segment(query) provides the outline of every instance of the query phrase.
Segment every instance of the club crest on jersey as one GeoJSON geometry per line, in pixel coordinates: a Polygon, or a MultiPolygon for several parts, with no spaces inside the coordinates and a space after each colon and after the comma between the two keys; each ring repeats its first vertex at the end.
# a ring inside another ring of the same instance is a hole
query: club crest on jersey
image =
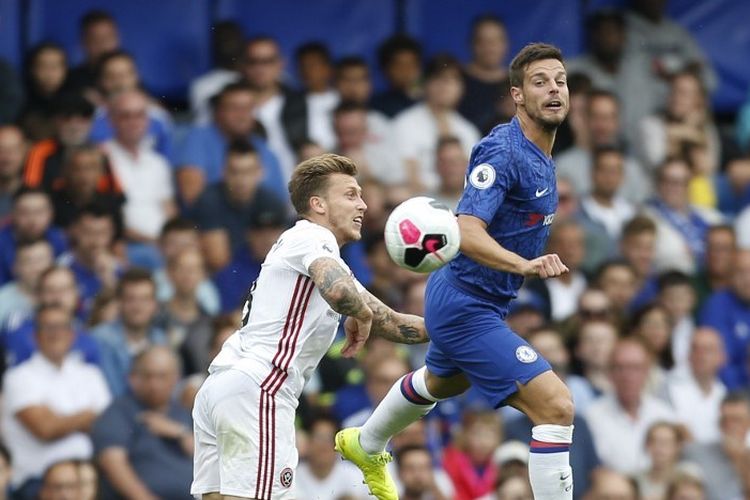
{"type": "Polygon", "coordinates": [[[288,467],[283,469],[280,473],[280,482],[282,486],[287,488],[291,486],[293,481],[293,472],[291,468],[288,467]]]}
{"type": "Polygon", "coordinates": [[[531,363],[537,360],[538,356],[536,352],[531,347],[524,345],[517,347],[515,354],[518,360],[524,363],[531,363]]]}
{"type": "Polygon", "coordinates": [[[495,181],[496,177],[496,173],[493,167],[486,162],[475,167],[471,172],[469,176],[469,183],[477,189],[483,190],[489,188],[495,181]]]}

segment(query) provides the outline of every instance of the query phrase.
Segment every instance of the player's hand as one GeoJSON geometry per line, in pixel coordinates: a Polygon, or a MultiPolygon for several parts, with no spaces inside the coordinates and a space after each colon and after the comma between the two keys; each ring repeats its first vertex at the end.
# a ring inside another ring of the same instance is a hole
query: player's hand
{"type": "Polygon", "coordinates": [[[372,324],[372,320],[371,316],[368,320],[362,320],[352,317],[348,317],[345,321],[344,326],[346,341],[341,353],[343,357],[350,358],[356,355],[363,347],[369,335],[372,324]]]}
{"type": "Polygon", "coordinates": [[[570,271],[568,267],[564,265],[557,254],[546,254],[527,262],[522,274],[525,276],[536,276],[543,279],[555,277],[559,276],[570,271]]]}

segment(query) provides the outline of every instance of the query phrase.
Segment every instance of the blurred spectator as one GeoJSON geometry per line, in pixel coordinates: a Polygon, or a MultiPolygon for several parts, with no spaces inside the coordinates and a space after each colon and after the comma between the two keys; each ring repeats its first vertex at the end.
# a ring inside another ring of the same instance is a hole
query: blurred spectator
{"type": "Polygon", "coordinates": [[[642,500],[664,500],[668,485],[678,470],[679,462],[686,439],[683,430],[677,425],[670,422],[655,422],[647,431],[645,441],[645,448],[650,459],[648,467],[641,471],[635,476],[640,492],[642,500]]]}
{"type": "MultiPolygon", "coordinates": [[[[529,334],[528,340],[532,347],[543,357],[549,361],[555,373],[568,385],[574,400],[576,411],[573,422],[576,430],[576,439],[571,446],[570,457],[575,487],[579,493],[574,492],[575,498],[581,498],[581,493],[588,489],[590,475],[600,464],[594,445],[593,437],[586,421],[583,416],[594,398],[588,383],[580,377],[575,375],[568,375],[569,356],[558,333],[554,330],[543,328],[529,334]]],[[[532,440],[531,431],[534,424],[525,414],[518,414],[517,418],[508,419],[504,426],[506,440],[513,440],[527,443],[532,440]]]]}
{"type": "Polygon", "coordinates": [[[168,347],[150,347],[135,358],[128,378],[131,391],[117,398],[94,423],[92,435],[97,462],[103,471],[103,498],[117,498],[121,497],[147,500],[164,499],[177,500],[194,498],[188,493],[192,477],[193,445],[192,421],[189,414],[173,399],[172,395],[179,379],[179,360],[168,347]]]}
{"type": "Polygon", "coordinates": [[[644,215],[637,215],[624,224],[619,245],[620,253],[625,261],[629,264],[635,273],[636,279],[636,288],[637,292],[630,305],[632,310],[640,308],[655,300],[658,290],[657,278],[654,272],[654,262],[657,227],[651,218],[644,215]]]}
{"type": "Polygon", "coordinates": [[[240,78],[239,72],[244,44],[244,36],[241,26],[234,21],[227,20],[214,23],[211,28],[211,47],[213,68],[190,82],[189,93],[190,108],[195,124],[208,124],[211,119],[211,107],[210,102],[225,86],[236,81],[240,78]]]}
{"type": "Polygon", "coordinates": [[[709,500],[742,499],[750,487],[750,475],[748,471],[750,460],[750,448],[748,448],[748,432],[750,432],[750,403],[745,395],[732,393],[725,397],[720,406],[720,418],[719,422],[721,434],[719,441],[711,443],[699,443],[689,444],[685,449],[686,458],[700,466],[703,472],[709,500]]]}
{"type": "Polygon", "coordinates": [[[335,144],[335,139],[332,124],[332,112],[339,102],[337,93],[332,86],[334,67],[330,52],[327,46],[321,42],[308,42],[297,48],[295,55],[298,76],[305,95],[308,112],[308,128],[309,138],[322,146],[325,150],[331,151],[335,144]]]}
{"type": "Polygon", "coordinates": [[[668,486],[665,500],[708,500],[706,488],[702,480],[696,475],[688,473],[681,473],[672,478],[668,486]]]}
{"type": "Polygon", "coordinates": [[[389,140],[390,128],[390,121],[384,114],[379,111],[372,109],[371,100],[373,85],[369,68],[366,61],[358,56],[348,56],[338,60],[335,67],[334,84],[341,102],[351,102],[366,106],[368,111],[367,116],[368,141],[377,144],[383,144],[389,140]]]}
{"type": "Polygon", "coordinates": [[[668,159],[658,168],[656,178],[657,184],[655,197],[649,201],[643,211],[655,221],[657,227],[655,269],[659,271],[674,269],[693,275],[704,261],[705,253],[705,239],[709,226],[721,222],[721,217],[717,212],[704,208],[691,205],[688,198],[688,183],[691,175],[688,164],[678,159],[668,159]]]}
{"type": "Polygon", "coordinates": [[[249,143],[242,141],[235,141],[228,148],[222,179],[208,186],[196,201],[191,211],[191,217],[197,224],[201,233],[202,245],[209,270],[216,271],[222,268],[230,262],[232,252],[239,249],[244,243],[246,229],[250,224],[254,213],[271,210],[285,211],[284,203],[274,193],[259,184],[265,168],[257,151],[249,143]]]}
{"type": "Polygon", "coordinates": [[[537,295],[530,291],[522,288],[519,292],[518,296],[511,303],[505,320],[509,327],[522,338],[526,339],[531,332],[543,326],[547,321],[545,304],[537,295]]]}
{"type": "Polygon", "coordinates": [[[96,468],[92,462],[87,460],[77,460],[76,464],[78,471],[80,482],[80,493],[79,500],[99,500],[99,474],[96,468]]]}
{"type": "Polygon", "coordinates": [[[387,89],[373,96],[372,103],[373,108],[392,118],[416,103],[421,98],[422,92],[421,84],[422,70],[422,48],[416,40],[406,35],[398,34],[385,40],[379,47],[377,53],[379,67],[381,72],[387,80],[387,89]]]}
{"type": "Polygon", "coordinates": [[[337,153],[351,158],[357,165],[359,176],[363,179],[374,178],[385,185],[401,184],[405,182],[406,176],[398,157],[392,149],[391,145],[384,140],[376,141],[372,140],[369,128],[368,111],[364,105],[351,102],[342,102],[335,109],[333,113],[333,129],[335,133],[335,149],[337,153]]]}
{"type": "MultiPolygon", "coordinates": [[[[750,198],[750,156],[746,153],[742,156],[729,158],[723,166],[723,172],[709,179],[710,187],[714,187],[717,200],[718,208],[727,218],[736,218],[746,207],[750,198]]],[[[705,154],[705,147],[703,150],[705,154]]],[[[708,155],[703,154],[704,157],[708,155]]]]}
{"type": "Polygon", "coordinates": [[[297,468],[294,486],[298,498],[304,498],[312,500],[319,500],[336,499],[343,495],[349,495],[353,498],[361,500],[367,498],[368,490],[359,479],[360,473],[350,462],[341,461],[331,445],[339,428],[338,423],[331,417],[323,415],[314,416],[308,427],[308,435],[309,439],[307,459],[301,463],[297,468]]]}
{"type": "Polygon", "coordinates": [[[583,149],[588,149],[589,142],[587,121],[586,117],[588,105],[588,97],[592,90],[592,86],[591,79],[583,73],[569,72],[567,75],[567,83],[569,91],[569,111],[566,119],[557,130],[555,142],[553,146],[553,157],[572,146],[577,146],[583,149]]]}
{"type": "Polygon", "coordinates": [[[473,21],[471,28],[471,60],[464,66],[464,78],[465,92],[459,108],[460,112],[481,132],[498,124],[494,115],[495,109],[510,109],[506,122],[514,115],[514,107],[509,92],[510,86],[506,64],[509,47],[508,35],[504,22],[495,15],[481,15],[473,21]]]}
{"type": "Polygon", "coordinates": [[[54,133],[52,118],[54,113],[56,101],[65,90],[68,70],[67,57],[64,50],[60,45],[49,42],[44,42],[34,47],[29,51],[24,65],[25,71],[25,101],[18,118],[18,123],[31,141],[39,141],[52,137],[54,133]]]}
{"type": "Polygon", "coordinates": [[[114,137],[102,146],[126,197],[123,212],[125,235],[130,242],[154,243],[165,221],[174,216],[176,212],[170,167],[166,159],[149,145],[146,139],[148,121],[146,96],[138,90],[120,92],[109,101],[109,111],[114,131],[114,137]]]}
{"type": "MultiPolygon", "coordinates": [[[[90,363],[98,364],[100,359],[98,346],[94,339],[90,337],[85,330],[77,309],[79,301],[78,291],[73,273],[67,268],[60,266],[52,266],[43,271],[39,279],[36,303],[38,307],[60,307],[65,310],[71,319],[75,333],[75,337],[72,349],[78,357],[90,363]]],[[[36,340],[36,323],[33,314],[23,317],[19,314],[16,321],[11,322],[9,329],[5,331],[2,340],[8,366],[13,366],[30,358],[37,349],[36,340]]]]}
{"type": "Polygon", "coordinates": [[[587,51],[582,56],[566,61],[566,67],[569,74],[580,73],[587,75],[590,79],[593,87],[615,93],[623,105],[621,123],[624,131],[632,141],[637,125],[642,118],[656,110],[664,102],[664,94],[656,95],[653,89],[660,90],[660,84],[657,78],[653,76],[646,57],[642,53],[626,50],[628,43],[625,22],[621,13],[610,9],[593,13],[586,21],[587,51]]]}
{"type": "Polygon", "coordinates": [[[454,211],[463,192],[467,168],[469,160],[459,139],[452,136],[446,136],[439,139],[436,148],[436,154],[435,166],[439,181],[437,188],[428,194],[454,211]]]}
{"type": "Polygon", "coordinates": [[[726,388],[718,377],[719,370],[727,361],[721,336],[713,328],[703,327],[694,331],[691,341],[688,367],[678,367],[669,374],[664,387],[664,396],[675,411],[678,419],[689,431],[693,441],[700,443],[711,443],[719,440],[719,407],[727,392],[726,388]]]}
{"type": "Polygon", "coordinates": [[[673,367],[674,363],[671,350],[672,332],[672,321],[666,308],[656,303],[651,303],[633,313],[631,327],[626,332],[639,339],[649,351],[649,375],[645,390],[651,394],[656,394],[664,383],[668,369],[673,367]]]}
{"type": "Polygon", "coordinates": [[[572,346],[579,338],[579,334],[583,325],[588,322],[595,320],[610,322],[614,326],[617,319],[615,312],[612,307],[609,297],[600,289],[591,286],[580,294],[575,312],[565,320],[556,324],[566,345],[572,346]]]}
{"type": "Polygon", "coordinates": [[[403,500],[448,500],[437,484],[430,451],[426,447],[418,445],[408,445],[400,448],[396,451],[397,475],[401,485],[399,498],[403,500]]]}
{"type": "MultiPolygon", "coordinates": [[[[560,153],[555,160],[557,175],[569,178],[573,183],[579,196],[583,197],[592,192],[593,166],[598,148],[622,148],[621,106],[616,95],[608,91],[594,90],[587,97],[586,119],[587,127],[587,142],[585,146],[579,144],[560,153]]],[[[622,164],[623,177],[617,193],[632,203],[639,203],[651,193],[651,184],[642,167],[634,158],[621,149],[623,155],[622,164]]]]}
{"type": "Polygon", "coordinates": [[[443,458],[443,467],[451,479],[455,489],[454,500],[469,500],[477,498],[492,491],[498,472],[497,466],[492,459],[494,451],[500,444],[502,440],[502,423],[497,413],[493,411],[479,412],[468,411],[463,414],[461,429],[456,436],[453,445],[445,448],[443,458]]]}
{"type": "Polygon", "coordinates": [[[82,494],[80,473],[77,462],[73,460],[62,460],[56,462],[48,467],[44,473],[38,498],[40,500],[77,500],[83,498],[82,494]]]}
{"type": "Polygon", "coordinates": [[[7,500],[11,498],[11,492],[10,487],[12,462],[9,452],[3,443],[0,442],[0,500],[7,500]]]}
{"type": "Polygon", "coordinates": [[[37,302],[36,292],[42,273],[53,264],[52,248],[45,240],[37,240],[18,244],[16,248],[16,254],[13,266],[13,275],[15,279],[0,287],[0,328],[6,331],[15,329],[22,320],[32,315],[37,302]]]}
{"type": "Polygon", "coordinates": [[[91,128],[94,111],[93,105],[80,94],[67,93],[57,98],[53,119],[55,130],[55,137],[34,144],[29,151],[26,161],[24,173],[24,185],[31,187],[40,187],[48,191],[52,191],[53,187],[62,174],[63,166],[66,160],[70,148],[84,145],[88,140],[91,128]]]}
{"type": "Polygon", "coordinates": [[[51,225],[53,216],[51,203],[48,194],[40,189],[22,188],[16,192],[13,198],[13,206],[9,222],[0,231],[0,283],[6,283],[12,279],[12,268],[15,257],[16,248],[20,243],[44,239],[52,246],[55,256],[59,255],[66,250],[67,246],[64,234],[61,230],[51,225]]]}
{"type": "Polygon", "coordinates": [[[0,124],[3,125],[13,123],[23,103],[23,89],[20,81],[12,65],[0,56],[0,124]]]}
{"type": "Polygon", "coordinates": [[[125,200],[118,183],[112,175],[103,153],[98,147],[91,145],[83,145],[69,148],[64,162],[60,178],[55,180],[50,194],[54,211],[54,224],[66,230],[78,217],[85,208],[92,205],[100,206],[112,216],[115,223],[115,234],[120,235],[122,228],[122,219],[121,210],[125,200]]]}
{"type": "Polygon", "coordinates": [[[525,476],[513,475],[501,475],[496,483],[495,490],[492,495],[483,496],[480,500],[533,500],[533,495],[529,481],[525,476]]]}
{"type": "Polygon", "coordinates": [[[733,272],[733,258],[737,248],[737,240],[734,228],[730,225],[720,224],[709,227],[706,237],[706,243],[705,262],[701,270],[696,276],[693,284],[697,297],[698,304],[702,304],[707,297],[714,292],[726,289],[730,286],[733,272]]]}
{"type": "Polygon", "coordinates": [[[28,149],[28,145],[22,131],[18,127],[11,125],[0,126],[0,221],[9,215],[11,211],[13,194],[22,186],[22,171],[28,149]]]}
{"type": "Polygon", "coordinates": [[[632,338],[618,340],[614,348],[610,362],[610,375],[614,392],[605,395],[590,405],[586,415],[586,419],[591,429],[598,454],[605,465],[623,473],[632,474],[638,472],[647,459],[643,449],[647,430],[654,422],[662,420],[674,421],[675,417],[671,408],[663,402],[644,392],[649,372],[649,352],[642,342],[632,338]]]}
{"type": "Polygon", "coordinates": [[[102,370],[112,393],[116,398],[127,390],[127,378],[133,358],[155,344],[167,344],[166,333],[153,324],[158,305],[155,298],[155,285],[149,273],[136,267],[125,272],[118,283],[117,294],[119,305],[119,315],[115,321],[103,324],[92,330],[92,335],[96,340],[100,348],[102,370]]]}
{"type": "Polygon", "coordinates": [[[604,292],[610,300],[612,308],[618,321],[618,325],[623,322],[635,296],[637,291],[636,286],[636,274],[634,268],[627,261],[621,260],[610,260],[601,265],[595,276],[594,284],[604,292]]]}
{"type": "MultiPolygon", "coordinates": [[[[672,364],[679,366],[686,366],[688,359],[693,331],[695,327],[695,308],[697,299],[691,278],[683,273],[676,271],[669,271],[659,276],[658,283],[659,292],[658,301],[666,310],[669,316],[666,320],[667,334],[671,331],[662,361],[662,366],[670,369],[672,364]]],[[[650,337],[654,337],[653,332],[650,337]]]]}
{"type": "Polygon", "coordinates": [[[101,10],[90,10],[81,17],[79,24],[79,31],[80,43],[84,53],[84,61],[71,70],[68,77],[70,86],[77,91],[83,93],[89,97],[94,96],[97,82],[97,67],[103,56],[120,48],[120,40],[119,31],[115,19],[108,12],[101,10]]]}
{"type": "Polygon", "coordinates": [[[727,362],[721,371],[721,379],[730,390],[746,387],[749,379],[747,370],[748,362],[748,345],[750,345],[750,251],[739,250],[735,253],[731,283],[729,288],[715,292],[708,297],[704,303],[698,317],[698,324],[715,328],[721,335],[727,355],[727,362]]]}
{"type": "Polygon", "coordinates": [[[715,125],[709,107],[709,97],[699,78],[694,72],[686,71],[675,74],[670,79],[670,89],[664,113],[646,117],[640,124],[638,142],[643,162],[652,169],[668,158],[682,153],[684,144],[705,145],[708,163],[706,174],[713,174],[719,169],[721,158],[721,145],[718,131],[715,125]]]}
{"type": "MultiPolygon", "coordinates": [[[[689,68],[700,71],[702,79],[707,88],[714,89],[717,85],[717,77],[710,64],[697,43],[687,30],[665,15],[666,1],[634,0],[626,14],[627,38],[627,53],[643,53],[648,59],[645,65],[659,78],[665,78],[678,71],[689,68]]],[[[664,93],[657,93],[656,97],[662,98],[664,93]]]]}
{"type": "Polygon", "coordinates": [[[452,56],[438,55],[429,62],[425,71],[425,101],[408,108],[397,115],[393,122],[393,132],[394,146],[406,172],[407,180],[413,191],[431,190],[436,188],[439,180],[435,167],[435,150],[440,136],[451,135],[457,137],[461,142],[467,156],[480,138],[478,130],[455,110],[464,92],[460,65],[452,56]]]}
{"type": "Polygon", "coordinates": [[[527,282],[527,288],[541,298],[544,304],[545,316],[553,321],[562,321],[575,312],[580,294],[587,288],[587,281],[585,276],[579,268],[585,259],[585,237],[583,229],[576,221],[570,219],[558,221],[552,225],[546,251],[557,254],[570,271],[558,277],[545,280],[540,279],[527,282]]]}
{"type": "Polygon", "coordinates": [[[255,116],[264,128],[269,146],[278,159],[282,171],[284,182],[288,181],[296,164],[294,151],[303,140],[309,138],[307,105],[304,95],[291,90],[283,84],[284,61],[277,43],[272,37],[255,37],[245,44],[242,72],[244,78],[256,92],[255,116]]]}
{"type": "MultiPolygon", "coordinates": [[[[200,250],[200,237],[195,224],[184,218],[173,218],[166,222],[163,226],[159,241],[159,250],[163,259],[166,263],[183,251],[189,249],[195,249],[200,250]]],[[[200,307],[210,315],[218,314],[220,307],[220,298],[217,290],[210,279],[206,277],[199,285],[195,293],[200,307]]],[[[166,270],[163,266],[154,271],[153,276],[157,291],[157,301],[166,302],[170,300],[174,293],[174,288],[167,275],[166,270]]]]}
{"type": "MultiPolygon", "coordinates": [[[[116,135],[115,129],[117,125],[110,117],[112,111],[108,108],[117,101],[116,96],[121,93],[143,92],[141,80],[135,60],[131,54],[121,50],[116,50],[103,55],[98,63],[97,78],[98,88],[101,95],[92,126],[90,139],[97,143],[108,141],[116,135]]],[[[167,158],[172,158],[173,151],[172,136],[172,121],[169,113],[154,100],[144,95],[146,100],[144,136],[147,140],[149,147],[154,149],[167,158]]]]}
{"type": "Polygon", "coordinates": [[[194,248],[189,248],[181,251],[167,261],[166,271],[175,293],[169,300],[161,304],[155,323],[157,327],[165,332],[168,344],[181,355],[184,374],[190,374],[202,371],[209,363],[207,348],[211,332],[211,318],[201,307],[197,299],[196,291],[206,274],[203,258],[199,250],[194,248]]]}
{"type": "Polygon", "coordinates": [[[112,289],[116,288],[118,277],[123,273],[123,267],[113,250],[116,226],[113,215],[104,206],[91,205],[81,209],[70,228],[71,250],[61,255],[58,260],[58,264],[69,267],[75,275],[83,314],[87,316],[92,308],[95,297],[104,289],[112,289]]]}
{"type": "Polygon", "coordinates": [[[273,191],[284,200],[288,200],[288,192],[284,174],[277,158],[271,150],[268,143],[259,135],[258,126],[254,117],[254,109],[256,98],[253,90],[247,83],[229,83],[211,98],[212,115],[213,121],[207,124],[193,126],[187,133],[180,149],[176,163],[176,180],[182,202],[189,206],[193,204],[206,186],[220,180],[222,171],[231,143],[235,141],[249,141],[257,151],[265,168],[262,183],[264,187],[273,191]]]}
{"type": "Polygon", "coordinates": [[[626,476],[612,470],[603,468],[596,471],[592,476],[592,487],[585,493],[584,500],[640,500],[637,485],[633,480],[626,476]]]}
{"type": "Polygon", "coordinates": [[[58,306],[43,306],[37,314],[36,339],[39,351],[27,361],[8,371],[4,379],[3,433],[13,457],[13,483],[21,498],[32,498],[38,487],[38,481],[47,467],[58,460],[76,458],[89,458],[92,454],[91,442],[86,434],[97,415],[109,404],[110,396],[103,377],[99,369],[80,360],[71,350],[75,336],[68,311],[58,306]]]}
{"type": "Polygon", "coordinates": [[[581,211],[583,216],[587,217],[605,231],[613,243],[620,240],[623,227],[635,214],[635,206],[618,194],[623,183],[625,158],[621,150],[614,146],[601,146],[594,149],[592,156],[591,185],[591,192],[581,198],[581,211]]]}
{"type": "Polygon", "coordinates": [[[289,220],[284,210],[277,208],[270,207],[251,213],[249,225],[245,230],[245,243],[239,248],[234,250],[231,261],[213,276],[213,281],[218,291],[221,303],[221,311],[225,313],[240,310],[247,297],[248,290],[259,274],[261,265],[264,261],[267,254],[289,224],[289,220]]]}

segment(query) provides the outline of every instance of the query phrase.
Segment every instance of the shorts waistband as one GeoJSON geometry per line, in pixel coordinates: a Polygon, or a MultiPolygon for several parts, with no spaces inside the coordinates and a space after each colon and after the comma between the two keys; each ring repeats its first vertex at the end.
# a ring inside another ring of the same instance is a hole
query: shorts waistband
{"type": "Polygon", "coordinates": [[[490,294],[455,277],[451,271],[447,268],[438,276],[444,279],[451,285],[470,295],[487,301],[505,310],[507,310],[510,298],[500,297],[490,294]]]}

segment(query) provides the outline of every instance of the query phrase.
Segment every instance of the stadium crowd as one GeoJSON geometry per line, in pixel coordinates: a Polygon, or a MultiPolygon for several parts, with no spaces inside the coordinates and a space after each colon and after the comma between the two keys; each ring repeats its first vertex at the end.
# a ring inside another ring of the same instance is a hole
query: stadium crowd
{"type": "MultiPolygon", "coordinates": [[[[425,277],[397,267],[387,255],[382,230],[390,210],[409,197],[424,193],[455,207],[460,196],[471,148],[485,132],[513,116],[507,69],[509,40],[502,20],[487,14],[472,24],[471,60],[464,63],[445,53],[425,60],[418,41],[400,34],[383,41],[376,56],[387,87],[375,93],[372,70],[359,54],[333,60],[326,45],[310,41],[286,61],[273,37],[249,37],[232,21],[218,23],[213,30],[214,69],[190,83],[190,113],[173,114],[142,86],[137,62],[120,43],[116,20],[104,11],[92,11],[80,20],[80,38],[86,59],[73,68],[61,46],[44,42],[29,52],[19,79],[4,64],[0,106],[0,306],[3,381],[0,462],[0,499],[187,499],[192,473],[191,406],[211,359],[236,328],[247,292],[274,240],[294,221],[286,185],[295,163],[325,151],[354,158],[368,208],[362,240],[342,250],[356,277],[383,301],[401,311],[422,315],[425,277]]],[[[624,11],[600,11],[587,20],[588,52],[567,61],[572,110],[555,143],[559,205],[548,246],[571,270],[557,279],[527,282],[506,319],[567,381],[576,403],[575,436],[571,454],[577,500],[737,500],[750,496],[750,103],[738,114],[737,127],[716,123],[709,102],[717,77],[690,34],[662,14],[660,3],[643,0],[624,11]]],[[[514,409],[493,410],[470,390],[460,398],[440,403],[434,412],[392,439],[393,471],[405,500],[532,500],[526,472],[531,422],[514,409]]],[[[361,425],[398,377],[423,364],[426,346],[405,347],[373,337],[358,360],[340,357],[341,341],[333,345],[300,400],[297,441],[301,459],[295,478],[299,499],[366,499],[359,471],[336,457],[332,437],[341,426],[361,425]]]]}

